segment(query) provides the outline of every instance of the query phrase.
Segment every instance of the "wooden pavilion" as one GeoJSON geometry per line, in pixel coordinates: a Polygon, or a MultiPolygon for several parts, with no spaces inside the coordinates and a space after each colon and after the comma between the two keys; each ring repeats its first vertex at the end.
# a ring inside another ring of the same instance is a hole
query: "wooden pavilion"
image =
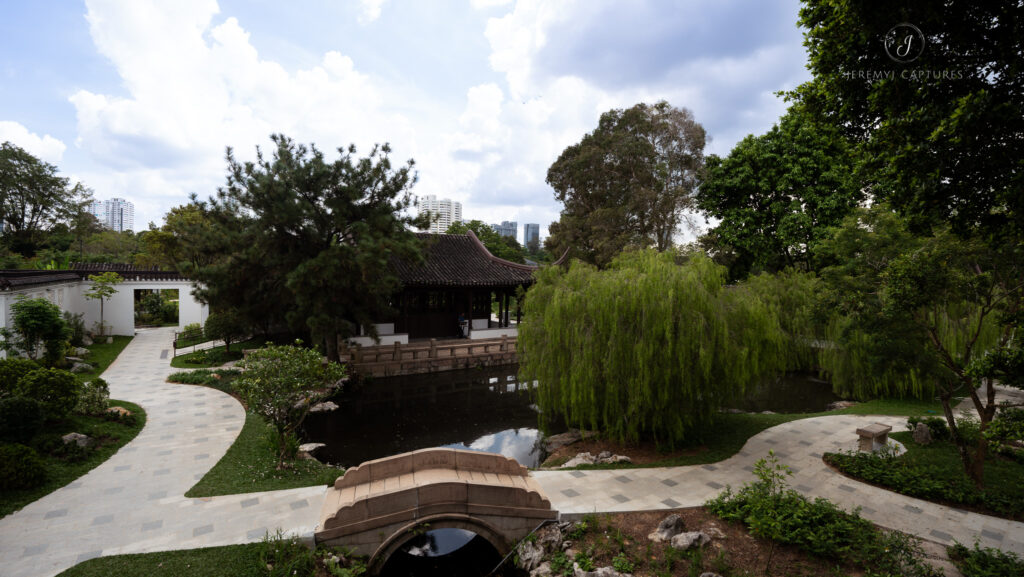
{"type": "MultiPolygon", "coordinates": [[[[407,343],[411,340],[460,338],[483,339],[515,336],[520,314],[518,306],[512,311],[511,303],[518,289],[531,286],[536,266],[515,263],[493,256],[471,230],[464,235],[416,233],[423,243],[424,263],[412,263],[396,259],[390,264],[403,287],[392,299],[396,315],[387,322],[375,324],[382,344],[407,343]],[[495,300],[498,305],[497,315],[492,312],[495,300]]],[[[353,338],[353,342],[366,346],[376,344],[366,335],[353,338]]]]}

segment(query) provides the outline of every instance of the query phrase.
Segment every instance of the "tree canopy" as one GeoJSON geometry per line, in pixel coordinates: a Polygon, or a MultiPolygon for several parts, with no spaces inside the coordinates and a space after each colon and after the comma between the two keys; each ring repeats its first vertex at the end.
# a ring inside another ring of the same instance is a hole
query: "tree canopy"
{"type": "Polygon", "coordinates": [[[374,147],[367,157],[357,158],[355,146],[338,149],[339,158],[330,162],[315,145],[303,146],[282,135],[273,135],[274,148],[269,158],[258,147],[256,162],[238,162],[229,148],[227,153],[228,171],[227,182],[209,202],[193,201],[204,214],[201,226],[191,226],[191,245],[212,258],[199,262],[181,261],[183,272],[203,284],[196,294],[213,308],[236,311],[250,326],[269,331],[283,326],[313,336],[313,342],[324,343],[328,357],[337,359],[337,338],[354,334],[359,325],[368,326],[389,314],[389,297],[398,287],[398,281],[387,267],[390,258],[420,259],[418,241],[410,228],[425,228],[427,218],[407,216],[413,201],[411,188],[415,180],[412,162],[393,170],[387,145],[374,147]]]}
{"type": "Polygon", "coordinates": [[[743,278],[751,271],[777,271],[790,267],[806,270],[817,270],[821,263],[814,262],[812,246],[829,234],[829,228],[838,225],[863,196],[853,176],[854,166],[852,148],[837,128],[818,122],[799,105],[794,105],[768,133],[760,136],[748,136],[738,143],[726,159],[711,154],[707,160],[706,177],[695,196],[697,205],[706,215],[719,221],[703,241],[717,257],[729,266],[731,279],[743,278]]]}
{"type": "Polygon", "coordinates": [[[3,238],[11,249],[24,256],[31,256],[43,240],[43,234],[57,224],[71,220],[92,193],[80,184],[71,185],[67,178],[59,176],[57,167],[37,158],[10,142],[4,142],[0,147],[0,220],[4,222],[3,238]]]}
{"type": "Polygon", "coordinates": [[[564,205],[558,222],[552,223],[545,245],[552,254],[561,255],[568,247],[576,258],[604,267],[623,249],[653,247],[660,251],[669,249],[683,218],[684,211],[692,206],[692,194],[697,185],[704,163],[705,131],[688,109],[674,107],[662,100],[654,105],[638,104],[627,110],[615,109],[602,114],[597,128],[578,143],[567,147],[547,172],[547,182],[554,188],[556,198],[564,205]]]}
{"type": "Polygon", "coordinates": [[[490,225],[478,220],[472,220],[468,222],[458,222],[451,224],[446,233],[451,234],[464,234],[471,229],[492,255],[513,262],[524,263],[523,249],[514,237],[499,235],[490,225]]]}
{"type": "Polygon", "coordinates": [[[952,221],[955,231],[984,231],[989,234],[1006,232],[1008,225],[1020,231],[1024,217],[1024,62],[1023,5],[1018,2],[990,2],[913,0],[883,7],[874,3],[806,0],[800,12],[813,80],[798,89],[795,95],[816,113],[865,145],[870,192],[912,219],[916,229],[952,221]],[[904,57],[887,54],[886,37],[915,49],[904,57]],[[904,26],[899,23],[911,23],[917,30],[904,26]]]}

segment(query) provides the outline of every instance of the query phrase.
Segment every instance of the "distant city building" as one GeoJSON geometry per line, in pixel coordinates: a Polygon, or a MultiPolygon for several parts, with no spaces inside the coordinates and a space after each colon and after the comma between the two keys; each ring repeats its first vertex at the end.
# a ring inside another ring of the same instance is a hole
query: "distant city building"
{"type": "Polygon", "coordinates": [[[436,234],[445,233],[451,225],[458,222],[462,222],[462,206],[460,202],[453,201],[449,199],[438,199],[433,195],[426,195],[420,198],[420,206],[419,210],[421,215],[430,212],[432,219],[428,232],[436,234]]]}
{"type": "Polygon", "coordinates": [[[524,225],[524,246],[529,246],[535,242],[539,248],[539,224],[528,223],[524,225]]]}
{"type": "Polygon", "coordinates": [[[517,237],[518,225],[517,221],[504,221],[500,224],[491,224],[492,229],[501,236],[509,236],[515,239],[517,237]]]}
{"type": "Polygon", "coordinates": [[[134,229],[134,206],[132,202],[119,198],[114,198],[107,200],[97,200],[93,201],[89,208],[89,212],[95,216],[99,223],[108,228],[115,231],[120,232],[134,229]]]}

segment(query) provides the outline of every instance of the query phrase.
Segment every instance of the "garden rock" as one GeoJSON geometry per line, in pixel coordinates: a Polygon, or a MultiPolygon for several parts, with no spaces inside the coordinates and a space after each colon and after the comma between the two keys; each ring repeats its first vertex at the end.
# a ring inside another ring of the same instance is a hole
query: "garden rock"
{"type": "Polygon", "coordinates": [[[708,572],[704,572],[699,575],[699,577],[722,577],[722,576],[716,573],[708,572]]]}
{"type": "Polygon", "coordinates": [[[516,553],[518,557],[518,567],[527,571],[532,571],[540,566],[545,553],[544,549],[539,543],[527,540],[523,540],[516,546],[516,553]]]}
{"type": "Polygon", "coordinates": [[[91,346],[95,343],[94,342],[90,336],[86,335],[84,335],[82,341],[83,345],[87,347],[91,346]]]}
{"type": "Polygon", "coordinates": [[[705,533],[701,531],[695,531],[693,532],[687,532],[678,534],[671,538],[671,545],[673,548],[685,551],[695,547],[701,547],[710,542],[711,538],[705,533]]]}
{"type": "Polygon", "coordinates": [[[596,569],[593,571],[584,571],[580,569],[578,564],[574,562],[574,577],[632,577],[632,574],[618,572],[613,567],[603,567],[596,569]]]}
{"type": "Polygon", "coordinates": [[[323,443],[307,443],[299,445],[298,449],[298,459],[315,460],[312,454],[315,451],[327,445],[323,443]]]}
{"type": "Polygon", "coordinates": [[[597,432],[589,431],[583,431],[576,429],[570,429],[568,432],[547,437],[543,441],[544,452],[551,453],[561,448],[577,442],[584,438],[595,436],[597,432]]]}
{"type": "Polygon", "coordinates": [[[827,408],[830,411],[839,410],[849,408],[858,404],[852,401],[836,401],[829,404],[827,408]]]}
{"type": "Polygon", "coordinates": [[[333,402],[329,401],[324,401],[326,402],[317,403],[311,406],[310,411],[312,413],[327,412],[336,410],[340,407],[333,402]]]}
{"type": "Polygon", "coordinates": [[[132,412],[123,407],[119,406],[113,406],[106,409],[107,413],[117,414],[123,417],[130,416],[132,412]]]}
{"type": "Polygon", "coordinates": [[[529,573],[530,577],[552,577],[553,575],[549,562],[545,561],[538,566],[529,573]]]}
{"type": "Polygon", "coordinates": [[[92,372],[95,368],[90,364],[82,362],[74,362],[70,370],[73,373],[81,373],[92,372]]]}
{"type": "Polygon", "coordinates": [[[663,519],[659,524],[656,530],[648,535],[648,539],[657,543],[669,541],[685,529],[684,523],[681,517],[676,514],[672,514],[663,519]]]}
{"type": "Polygon", "coordinates": [[[88,356],[90,354],[90,350],[86,348],[82,347],[71,347],[71,351],[75,356],[82,357],[88,356]]]}
{"type": "Polygon", "coordinates": [[[607,451],[603,451],[596,457],[589,452],[585,452],[579,453],[574,457],[559,467],[562,468],[569,468],[581,465],[590,464],[596,464],[627,463],[631,462],[630,457],[619,455],[614,455],[607,451]]]}
{"type": "Polygon", "coordinates": [[[89,446],[93,443],[93,439],[86,435],[76,432],[72,432],[61,437],[63,442],[65,445],[73,443],[77,444],[77,446],[85,448],[89,446]]]}
{"type": "Polygon", "coordinates": [[[727,537],[716,524],[712,523],[700,530],[710,537],[714,539],[724,539],[727,537]]]}
{"type": "Polygon", "coordinates": [[[925,423],[917,423],[917,424],[912,434],[913,440],[920,445],[929,445],[933,441],[930,429],[925,423]]]}
{"type": "Polygon", "coordinates": [[[77,362],[80,363],[85,361],[80,357],[70,356],[65,356],[65,360],[68,362],[75,363],[77,362]]]}

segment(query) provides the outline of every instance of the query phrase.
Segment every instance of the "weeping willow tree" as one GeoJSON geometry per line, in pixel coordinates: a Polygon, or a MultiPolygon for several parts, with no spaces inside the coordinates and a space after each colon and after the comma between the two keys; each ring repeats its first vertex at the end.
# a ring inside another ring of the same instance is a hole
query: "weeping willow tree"
{"type": "Polygon", "coordinates": [[[807,359],[806,347],[796,347],[780,321],[781,298],[768,298],[776,288],[794,283],[773,283],[766,279],[752,287],[725,287],[725,269],[699,253],[682,259],[670,253],[639,251],[621,254],[604,270],[576,261],[566,270],[554,266],[539,271],[537,281],[526,296],[519,338],[521,378],[539,381],[539,403],[545,413],[562,417],[571,425],[600,431],[619,441],[633,441],[650,434],[659,444],[671,446],[690,437],[696,428],[710,424],[722,406],[743,395],[748,387],[796,366],[807,359]]]}

